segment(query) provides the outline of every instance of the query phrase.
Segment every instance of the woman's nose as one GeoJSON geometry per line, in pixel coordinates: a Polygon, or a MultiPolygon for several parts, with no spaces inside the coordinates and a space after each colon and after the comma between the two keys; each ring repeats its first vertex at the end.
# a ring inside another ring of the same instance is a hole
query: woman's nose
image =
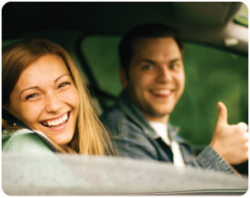
{"type": "Polygon", "coordinates": [[[56,112],[60,110],[62,108],[63,104],[62,100],[58,97],[56,93],[51,93],[47,95],[46,106],[46,110],[49,112],[56,112]]]}

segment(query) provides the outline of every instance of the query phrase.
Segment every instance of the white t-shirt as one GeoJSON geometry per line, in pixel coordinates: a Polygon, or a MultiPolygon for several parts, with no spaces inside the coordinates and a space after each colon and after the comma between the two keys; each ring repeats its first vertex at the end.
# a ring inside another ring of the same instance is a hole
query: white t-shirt
{"type": "Polygon", "coordinates": [[[168,131],[167,124],[160,123],[158,122],[154,122],[150,121],[149,123],[151,126],[163,140],[164,140],[166,144],[170,146],[173,153],[173,162],[175,166],[181,167],[185,167],[185,166],[180,149],[179,144],[174,140],[170,141],[170,140],[168,136],[168,131]]]}

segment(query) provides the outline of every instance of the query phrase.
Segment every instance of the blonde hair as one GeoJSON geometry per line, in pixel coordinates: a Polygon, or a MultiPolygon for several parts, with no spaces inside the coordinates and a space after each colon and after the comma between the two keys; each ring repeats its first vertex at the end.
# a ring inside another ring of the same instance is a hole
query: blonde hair
{"type": "MultiPolygon", "coordinates": [[[[80,75],[78,70],[73,60],[67,52],[62,47],[55,43],[44,39],[34,39],[31,40],[19,42],[8,46],[3,49],[2,60],[2,104],[6,105],[10,104],[10,95],[14,88],[23,70],[29,65],[41,57],[48,54],[56,55],[62,58],[70,73],[77,89],[79,93],[80,101],[79,113],[76,127],[74,135],[70,143],[65,146],[61,146],[54,143],[58,150],[63,153],[78,153],[88,155],[109,155],[115,153],[108,132],[98,118],[93,108],[92,101],[88,90],[80,75]]],[[[13,125],[2,119],[2,125],[3,129],[19,129],[19,127],[13,127],[13,125]]]]}

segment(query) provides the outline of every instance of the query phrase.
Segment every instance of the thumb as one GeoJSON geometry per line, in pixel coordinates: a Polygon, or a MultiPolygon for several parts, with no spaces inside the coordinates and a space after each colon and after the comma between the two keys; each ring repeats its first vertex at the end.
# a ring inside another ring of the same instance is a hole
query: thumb
{"type": "Polygon", "coordinates": [[[218,113],[217,126],[223,124],[228,124],[227,121],[227,109],[225,105],[221,102],[219,102],[217,103],[218,113]]]}

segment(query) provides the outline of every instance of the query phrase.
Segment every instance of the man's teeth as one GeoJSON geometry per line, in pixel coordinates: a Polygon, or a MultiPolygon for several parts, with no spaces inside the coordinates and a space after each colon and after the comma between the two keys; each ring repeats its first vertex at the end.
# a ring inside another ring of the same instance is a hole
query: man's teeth
{"type": "Polygon", "coordinates": [[[63,115],[61,118],[51,121],[43,122],[42,124],[46,126],[52,127],[62,124],[62,123],[67,121],[68,119],[68,114],[63,115]]]}
{"type": "Polygon", "coordinates": [[[171,91],[169,90],[152,90],[152,93],[155,94],[160,94],[162,95],[165,94],[163,95],[170,94],[171,91]]]}

